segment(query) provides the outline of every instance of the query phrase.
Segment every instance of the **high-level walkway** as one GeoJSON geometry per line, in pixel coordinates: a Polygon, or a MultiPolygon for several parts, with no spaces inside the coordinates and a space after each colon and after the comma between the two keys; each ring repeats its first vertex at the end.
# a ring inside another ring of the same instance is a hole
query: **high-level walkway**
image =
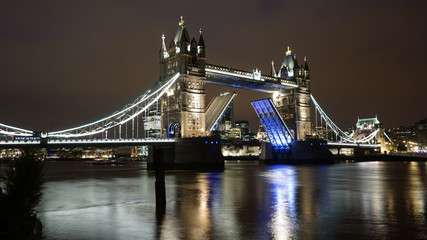
{"type": "Polygon", "coordinates": [[[255,70],[251,72],[217,65],[210,64],[206,64],[205,73],[206,71],[206,83],[238,88],[249,89],[254,91],[258,91],[271,93],[279,89],[284,88],[296,88],[297,86],[295,81],[278,78],[272,76],[261,74],[261,71],[255,70]]]}

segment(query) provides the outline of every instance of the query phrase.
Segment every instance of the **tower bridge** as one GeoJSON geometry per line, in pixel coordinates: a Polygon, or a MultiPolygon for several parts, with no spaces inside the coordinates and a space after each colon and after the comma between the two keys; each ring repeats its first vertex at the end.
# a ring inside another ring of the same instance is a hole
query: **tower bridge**
{"type": "Polygon", "coordinates": [[[308,136],[316,135],[330,144],[366,144],[376,149],[378,142],[372,133],[354,138],[352,134],[341,130],[326,114],[311,94],[310,73],[306,57],[299,65],[297,56],[288,48],[277,72],[273,61],[270,74],[265,74],[257,69],[250,71],[241,70],[230,67],[206,63],[206,48],[201,29],[198,38],[190,38],[184,21],[181,17],[175,36],[166,48],[166,37],[162,35],[159,54],[160,66],[159,78],[142,94],[120,109],[101,119],[73,128],[48,132],[36,132],[0,123],[0,146],[5,147],[44,144],[44,146],[79,145],[114,144],[121,145],[159,145],[172,143],[176,145],[175,155],[179,157],[173,161],[190,162],[208,152],[214,152],[210,161],[214,165],[218,160],[218,144],[207,144],[218,140],[213,134],[217,129],[219,120],[236,95],[229,93],[218,96],[208,104],[206,100],[206,83],[270,93],[272,98],[264,102],[252,103],[264,126],[270,133],[269,138],[276,151],[288,151],[291,145],[290,141],[296,142],[306,140],[308,136]],[[316,122],[313,124],[312,107],[314,108],[316,122]],[[41,139],[24,140],[35,136],[41,139]],[[192,155],[193,159],[187,160],[186,155],[192,155]],[[193,149],[202,146],[202,152],[193,149]],[[25,138],[17,141],[17,137],[25,138]],[[319,114],[320,122],[316,121],[319,114]],[[325,136],[321,133],[330,133],[325,136]],[[149,140],[154,137],[158,140],[149,140]]]}

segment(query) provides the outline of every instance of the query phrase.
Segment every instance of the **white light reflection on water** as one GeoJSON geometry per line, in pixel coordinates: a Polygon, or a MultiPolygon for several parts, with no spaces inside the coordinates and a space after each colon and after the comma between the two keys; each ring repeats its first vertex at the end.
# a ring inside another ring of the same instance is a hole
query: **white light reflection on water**
{"type": "Polygon", "coordinates": [[[360,190],[360,198],[363,222],[366,225],[365,228],[375,228],[371,230],[376,232],[380,235],[388,231],[388,226],[384,224],[370,224],[373,222],[380,222],[384,218],[385,214],[385,206],[384,202],[386,201],[387,193],[385,186],[387,182],[387,174],[383,170],[384,167],[382,162],[368,162],[366,163],[358,164],[360,174],[365,175],[363,179],[357,183],[360,190]]]}
{"type": "Polygon", "coordinates": [[[195,174],[194,179],[191,183],[181,185],[182,189],[178,195],[180,196],[178,210],[176,217],[180,220],[182,225],[181,229],[184,231],[183,238],[196,239],[208,239],[208,234],[212,227],[210,220],[211,219],[210,210],[208,203],[210,197],[209,192],[209,185],[210,181],[207,179],[206,174],[195,174]]]}
{"type": "Polygon", "coordinates": [[[409,182],[412,187],[409,192],[408,197],[411,201],[408,201],[408,210],[412,212],[418,225],[426,225],[426,219],[422,216],[426,216],[425,207],[425,201],[427,201],[424,197],[423,192],[425,195],[425,190],[426,186],[424,185],[422,179],[419,177],[422,175],[420,167],[420,163],[410,162],[409,168],[410,172],[409,178],[409,182]],[[424,201],[421,200],[424,199],[424,201]]]}
{"type": "Polygon", "coordinates": [[[154,238],[153,231],[156,227],[154,208],[154,198],[150,195],[142,195],[140,179],[124,178],[116,179],[91,179],[75,181],[57,182],[47,182],[45,186],[45,191],[43,201],[39,209],[41,219],[44,224],[44,232],[48,239],[132,239],[142,236],[150,236],[154,238]],[[140,225],[135,225],[135,223],[140,223],[140,225]]]}

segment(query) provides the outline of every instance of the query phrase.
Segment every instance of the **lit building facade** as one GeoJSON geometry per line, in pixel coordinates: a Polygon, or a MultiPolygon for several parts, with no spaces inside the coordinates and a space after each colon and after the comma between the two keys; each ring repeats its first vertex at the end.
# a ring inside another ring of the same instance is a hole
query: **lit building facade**
{"type": "Polygon", "coordinates": [[[424,119],[417,122],[412,126],[407,127],[405,126],[396,127],[387,129],[387,133],[395,144],[397,146],[401,146],[397,150],[419,151],[423,152],[427,150],[427,119],[424,119]]]}
{"type": "Polygon", "coordinates": [[[399,126],[401,127],[388,128],[386,132],[387,132],[388,135],[395,144],[404,144],[411,141],[415,141],[416,137],[415,131],[413,126],[409,127],[399,126]]]}

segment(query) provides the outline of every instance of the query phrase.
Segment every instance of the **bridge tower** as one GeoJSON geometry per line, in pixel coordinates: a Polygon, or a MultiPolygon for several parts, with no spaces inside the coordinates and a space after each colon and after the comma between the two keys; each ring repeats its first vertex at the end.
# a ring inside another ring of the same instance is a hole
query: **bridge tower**
{"type": "Polygon", "coordinates": [[[274,62],[272,62],[272,75],[285,79],[290,79],[295,80],[297,87],[295,88],[287,88],[273,94],[273,101],[280,114],[296,140],[304,140],[307,135],[311,135],[310,96],[310,72],[306,58],[304,58],[304,63],[299,66],[297,59],[296,54],[292,56],[292,51],[288,48],[284,60],[279,71],[277,73],[274,69],[274,62]]]}
{"type": "Polygon", "coordinates": [[[169,48],[166,48],[164,35],[162,38],[160,53],[160,81],[164,82],[177,73],[181,74],[179,78],[169,91],[166,96],[161,99],[161,120],[162,136],[171,137],[183,137],[183,138],[204,136],[206,132],[205,119],[205,84],[206,80],[205,73],[205,46],[201,28],[198,42],[194,37],[191,40],[187,30],[183,18],[181,17],[176,35],[169,44],[169,48]]]}

